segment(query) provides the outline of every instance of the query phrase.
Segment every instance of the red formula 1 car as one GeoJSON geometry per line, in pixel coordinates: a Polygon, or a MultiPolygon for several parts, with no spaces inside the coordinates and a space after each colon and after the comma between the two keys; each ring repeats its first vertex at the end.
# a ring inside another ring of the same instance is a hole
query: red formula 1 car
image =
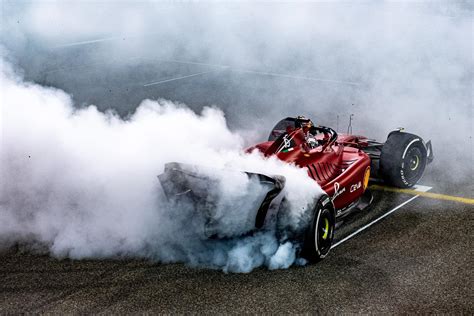
{"type": "MultiPolygon", "coordinates": [[[[268,141],[256,145],[246,150],[249,152],[257,150],[267,156],[275,156],[281,160],[307,169],[308,175],[321,186],[325,193],[308,210],[305,223],[296,229],[285,224],[285,216],[291,216],[292,211],[285,201],[284,190],[285,179],[280,176],[269,176],[252,173],[245,173],[249,178],[259,183],[260,187],[264,187],[260,199],[256,199],[255,207],[246,210],[245,218],[251,218],[250,224],[240,227],[239,234],[250,234],[261,229],[276,229],[281,239],[290,240],[299,246],[301,256],[313,262],[324,258],[330,250],[336,223],[339,219],[354,211],[368,207],[372,201],[372,196],[368,187],[369,181],[383,181],[390,185],[404,188],[414,186],[422,176],[426,165],[433,160],[431,142],[425,143],[421,137],[398,130],[390,133],[385,143],[376,142],[365,137],[347,134],[337,134],[331,127],[315,126],[312,121],[304,117],[288,118],[279,121],[271,132],[268,141]]],[[[214,196],[216,180],[198,168],[177,163],[170,163],[165,166],[165,172],[158,177],[166,195],[174,203],[192,203],[200,214],[206,214],[204,224],[207,238],[226,238],[235,236],[221,230],[223,226],[222,213],[211,211],[218,203],[218,197],[214,196]]]]}

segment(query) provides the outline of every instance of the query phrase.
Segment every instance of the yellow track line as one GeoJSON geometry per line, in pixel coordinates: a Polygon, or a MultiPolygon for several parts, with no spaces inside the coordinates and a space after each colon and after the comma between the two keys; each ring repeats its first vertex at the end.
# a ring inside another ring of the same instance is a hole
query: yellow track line
{"type": "Polygon", "coordinates": [[[422,192],[410,189],[403,189],[399,188],[389,187],[378,185],[371,185],[369,189],[385,191],[402,193],[421,196],[434,199],[451,201],[463,203],[468,204],[474,204],[474,199],[459,197],[442,194],[435,193],[429,192],[422,192]]]}

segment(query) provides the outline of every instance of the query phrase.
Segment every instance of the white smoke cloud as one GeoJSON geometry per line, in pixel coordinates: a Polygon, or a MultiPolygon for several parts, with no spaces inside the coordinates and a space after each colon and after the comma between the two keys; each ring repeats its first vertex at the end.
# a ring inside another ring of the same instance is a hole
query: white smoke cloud
{"type": "MultiPolygon", "coordinates": [[[[2,180],[0,194],[0,244],[5,247],[18,243],[38,246],[57,257],[81,258],[142,257],[164,262],[185,262],[192,265],[213,267],[232,272],[248,272],[262,264],[271,268],[286,268],[295,262],[295,246],[288,242],[280,246],[274,231],[264,232],[238,239],[208,240],[201,238],[194,228],[200,224],[190,209],[169,209],[157,178],[166,162],[175,161],[228,170],[242,170],[272,175],[279,174],[287,178],[286,191],[296,219],[322,191],[316,183],[308,178],[305,171],[272,159],[265,159],[258,154],[244,154],[241,136],[228,130],[223,113],[217,108],[205,108],[199,116],[184,105],[164,100],[145,100],[128,119],[123,120],[112,112],[101,113],[93,105],[75,110],[70,96],[60,90],[23,81],[3,60],[2,80],[0,172],[2,180]]],[[[256,202],[250,197],[257,192],[244,178],[226,176],[220,179],[220,193],[223,197],[219,212],[230,217],[222,222],[223,230],[233,233],[249,222],[243,201],[246,195],[250,204],[256,202]]]]}
{"type": "MultiPolygon", "coordinates": [[[[227,70],[245,84],[232,84],[230,101],[223,101],[219,106],[228,116],[231,127],[243,129],[254,125],[252,139],[260,139],[272,124],[283,116],[301,114],[313,117],[318,124],[336,125],[336,116],[340,117],[340,128],[345,129],[348,116],[355,113],[354,132],[383,141],[390,131],[401,126],[427,140],[432,138],[436,158],[433,165],[437,170],[451,170],[440,176],[452,182],[470,182],[474,171],[472,167],[472,109],[473,55],[472,2],[462,1],[391,2],[387,1],[294,3],[201,3],[171,3],[158,1],[128,2],[29,2],[5,1],[3,8],[2,41],[15,52],[15,57],[36,81],[55,77],[54,73],[46,76],[45,71],[81,66],[111,64],[120,70],[132,58],[142,61],[132,65],[141,71],[126,84],[151,81],[143,67],[161,60],[179,60],[231,66],[227,70]],[[242,77],[242,69],[302,76],[335,81],[309,81],[260,75],[242,77]],[[66,45],[90,41],[95,43],[75,46],[66,45]],[[240,99],[249,100],[246,104],[236,104],[240,99]],[[253,82],[250,90],[245,81],[253,82]],[[271,95],[262,100],[259,95],[271,95]],[[349,86],[343,82],[357,83],[349,86]],[[470,151],[466,159],[466,147],[470,151]]],[[[68,86],[68,76],[58,76],[54,83],[74,91],[76,95],[90,91],[99,92],[87,85],[90,73],[81,69],[74,77],[82,77],[77,87],[68,86]]],[[[196,94],[201,100],[187,104],[195,109],[212,97],[201,93],[197,83],[184,93],[171,93],[178,100],[196,94]]],[[[110,104],[110,95],[105,94],[99,108],[115,107],[125,113],[137,104],[110,104]]],[[[215,70],[220,68],[202,65],[196,72],[215,70]]],[[[177,63],[170,68],[179,68],[177,63]]]]}

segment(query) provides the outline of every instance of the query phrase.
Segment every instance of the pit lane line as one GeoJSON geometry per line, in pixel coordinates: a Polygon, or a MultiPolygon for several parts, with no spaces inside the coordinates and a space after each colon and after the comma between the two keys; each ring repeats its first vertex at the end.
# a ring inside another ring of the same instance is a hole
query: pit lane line
{"type": "Polygon", "coordinates": [[[331,250],[335,248],[341,244],[357,235],[371,226],[399,209],[414,200],[421,196],[421,194],[426,192],[433,188],[432,187],[417,185],[416,185],[414,190],[409,190],[413,192],[417,192],[417,194],[413,197],[402,203],[374,220],[363,226],[347,236],[335,243],[331,246],[331,250]]]}

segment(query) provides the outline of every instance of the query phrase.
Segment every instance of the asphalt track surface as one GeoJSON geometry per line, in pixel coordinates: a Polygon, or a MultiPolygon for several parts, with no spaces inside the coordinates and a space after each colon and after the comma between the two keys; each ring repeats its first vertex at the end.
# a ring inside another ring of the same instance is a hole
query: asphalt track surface
{"type": "MultiPolygon", "coordinates": [[[[162,264],[141,260],[61,260],[16,248],[0,252],[0,314],[28,312],[37,313],[135,313],[139,312],[229,314],[254,313],[334,313],[343,312],[366,313],[409,313],[420,312],[472,314],[474,310],[473,239],[474,208],[472,204],[418,197],[354,237],[338,245],[325,260],[317,264],[273,271],[262,268],[247,274],[226,274],[220,271],[194,268],[179,264],[162,264]]],[[[161,76],[155,76],[148,66],[129,65],[125,81],[120,74],[101,71],[94,66],[74,65],[68,67],[59,67],[25,72],[26,78],[59,87],[74,94],[74,99],[80,103],[92,103],[108,107],[104,102],[115,102],[117,110],[123,114],[130,110],[120,104],[137,104],[146,97],[162,97],[200,106],[230,102],[243,105],[251,100],[261,105],[248,110],[256,114],[267,111],[266,102],[279,97],[278,93],[264,94],[252,90],[252,82],[262,80],[261,75],[246,73],[230,74],[224,69],[225,74],[209,73],[183,79],[167,87],[161,84],[144,86],[151,83],[208,71],[209,67],[160,62],[161,76]],[[236,95],[231,86],[237,81],[249,90],[246,95],[236,95]],[[132,75],[146,70],[150,72],[149,78],[137,84],[132,75]],[[90,71],[92,80],[80,81],[90,71]]],[[[371,208],[349,218],[335,234],[339,240],[410,199],[414,195],[397,192],[374,191],[374,202],[371,208]]],[[[428,170],[422,183],[433,188],[430,192],[455,195],[473,199],[473,181],[463,183],[449,182],[449,177],[441,170],[428,170]]],[[[230,118],[239,108],[226,111],[230,118]]],[[[299,100],[285,100],[291,103],[299,100]]]]}

